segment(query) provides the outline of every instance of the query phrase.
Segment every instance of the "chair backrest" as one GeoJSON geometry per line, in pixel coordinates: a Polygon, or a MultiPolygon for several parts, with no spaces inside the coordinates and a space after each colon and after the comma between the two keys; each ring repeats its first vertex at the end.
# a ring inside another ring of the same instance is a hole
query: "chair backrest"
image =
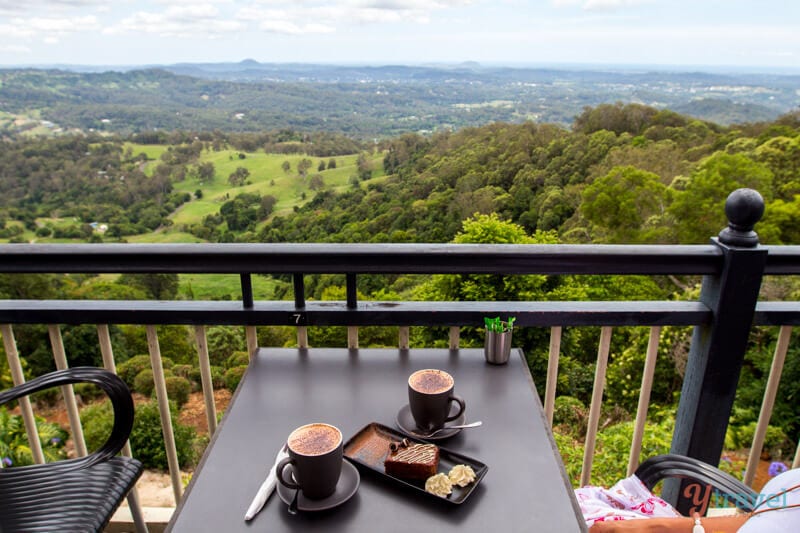
{"type": "Polygon", "coordinates": [[[757,499],[757,495],[752,489],[730,475],[714,467],[694,458],[672,454],[666,454],[649,458],[638,467],[634,474],[651,490],[661,480],[665,478],[678,478],[692,481],[695,483],[685,484],[682,492],[682,496],[691,500],[694,505],[692,509],[704,515],[710,501],[712,493],[712,489],[726,501],[747,512],[752,511],[757,499]]]}
{"type": "Polygon", "coordinates": [[[117,455],[127,441],[133,426],[134,412],[134,406],[130,391],[124,381],[113,373],[104,369],[93,367],[74,367],[49,373],[38,377],[0,393],[0,405],[36,392],[58,386],[79,383],[92,383],[100,387],[108,396],[112,404],[114,412],[114,421],[111,433],[106,442],[96,451],[84,457],[64,462],[72,465],[76,468],[86,467],[108,459],[117,455]]]}
{"type": "Polygon", "coordinates": [[[134,406],[130,391],[122,380],[114,374],[103,369],[91,367],[78,367],[57,371],[38,377],[0,393],[0,405],[51,387],[83,382],[92,383],[102,388],[111,400],[114,411],[114,422],[110,436],[98,450],[84,457],[48,463],[0,469],[0,531],[48,532],[53,531],[103,531],[114,512],[138,479],[144,469],[141,462],[133,458],[116,456],[125,444],[133,426],[134,406]]]}

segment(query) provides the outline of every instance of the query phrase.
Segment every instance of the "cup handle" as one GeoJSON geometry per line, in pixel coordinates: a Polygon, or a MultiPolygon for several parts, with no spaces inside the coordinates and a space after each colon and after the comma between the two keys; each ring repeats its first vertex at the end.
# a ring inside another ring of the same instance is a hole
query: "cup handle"
{"type": "Polygon", "coordinates": [[[287,487],[291,489],[299,490],[300,486],[292,481],[288,481],[285,479],[283,474],[286,466],[293,463],[293,459],[286,457],[280,461],[276,467],[275,471],[277,480],[282,484],[287,487]]]}
{"type": "Polygon", "coordinates": [[[455,402],[459,404],[459,408],[456,414],[450,416],[445,419],[445,422],[453,421],[460,417],[463,413],[465,409],[465,403],[463,399],[456,395],[452,395],[449,397],[448,406],[451,402],[455,402]]]}

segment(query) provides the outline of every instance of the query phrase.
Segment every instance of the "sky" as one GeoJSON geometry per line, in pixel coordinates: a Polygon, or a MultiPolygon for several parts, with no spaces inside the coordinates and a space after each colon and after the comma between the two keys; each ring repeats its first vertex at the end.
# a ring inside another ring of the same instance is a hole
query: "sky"
{"type": "Polygon", "coordinates": [[[477,62],[484,64],[528,65],[532,64],[706,66],[800,71],[800,3],[796,0],[299,0],[201,1],[175,0],[0,0],[0,65],[108,65],[131,66],[190,62],[233,62],[249,59],[271,63],[367,64],[372,65],[477,62]]]}

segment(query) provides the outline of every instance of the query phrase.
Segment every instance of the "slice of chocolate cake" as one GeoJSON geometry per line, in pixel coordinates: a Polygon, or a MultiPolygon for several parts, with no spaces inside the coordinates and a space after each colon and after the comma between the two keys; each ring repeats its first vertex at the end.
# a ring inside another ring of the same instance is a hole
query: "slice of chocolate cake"
{"type": "Polygon", "coordinates": [[[406,443],[392,450],[385,460],[384,465],[386,474],[409,479],[425,479],[436,474],[439,461],[439,447],[433,444],[406,443]]]}

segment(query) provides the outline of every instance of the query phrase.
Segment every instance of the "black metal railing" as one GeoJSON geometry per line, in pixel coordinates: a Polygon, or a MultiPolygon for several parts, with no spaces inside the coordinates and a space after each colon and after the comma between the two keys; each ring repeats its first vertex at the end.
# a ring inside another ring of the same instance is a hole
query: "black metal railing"
{"type": "Polygon", "coordinates": [[[716,464],[720,455],[751,325],[795,325],[800,323],[800,302],[759,301],[759,291],[764,275],[800,275],[800,246],[761,246],[752,232],[764,204],[754,191],[738,190],[728,199],[730,226],[705,245],[500,245],[404,244],[0,244],[0,273],[231,273],[241,275],[242,301],[0,300],[0,324],[188,324],[192,325],[389,326],[482,326],[483,316],[514,315],[518,326],[696,326],[678,412],[672,450],[716,464]],[[574,301],[502,301],[463,302],[401,301],[396,302],[358,301],[356,287],[358,276],[368,274],[404,274],[703,275],[701,297],[696,301],[624,301],[602,302],[574,301]],[[312,274],[344,274],[347,286],[346,301],[307,301],[303,276],[312,274]],[[250,279],[253,274],[292,274],[294,291],[293,300],[255,300],[250,279]]]}

